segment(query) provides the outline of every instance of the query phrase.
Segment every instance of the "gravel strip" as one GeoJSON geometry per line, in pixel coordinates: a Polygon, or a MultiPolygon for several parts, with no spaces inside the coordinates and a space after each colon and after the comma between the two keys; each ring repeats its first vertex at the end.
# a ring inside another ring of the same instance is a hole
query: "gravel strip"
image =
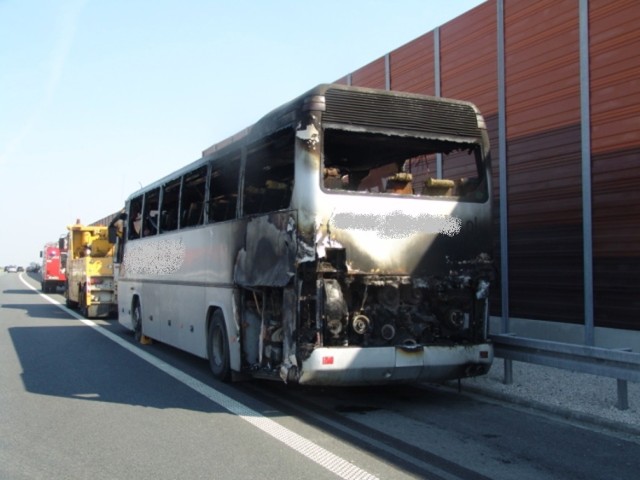
{"type": "MultiPolygon", "coordinates": [[[[496,359],[488,375],[461,380],[461,385],[463,390],[538,409],[574,420],[588,423],[640,436],[640,384],[627,381],[629,409],[625,410],[617,409],[617,383],[616,379],[574,372],[545,366],[513,361],[513,384],[504,385],[504,359],[496,359]]],[[[449,386],[457,388],[457,382],[449,382],[449,386]]]]}

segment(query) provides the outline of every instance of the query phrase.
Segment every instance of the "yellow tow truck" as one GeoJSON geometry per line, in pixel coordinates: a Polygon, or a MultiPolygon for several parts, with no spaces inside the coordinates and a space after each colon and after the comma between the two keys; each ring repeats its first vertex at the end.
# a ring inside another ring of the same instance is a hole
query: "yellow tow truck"
{"type": "Polygon", "coordinates": [[[114,244],[109,241],[108,226],[83,225],[78,222],[67,227],[69,232],[65,240],[68,253],[67,257],[66,274],[67,281],[65,294],[67,307],[76,308],[87,318],[108,317],[117,314],[117,303],[113,264],[114,244]]]}

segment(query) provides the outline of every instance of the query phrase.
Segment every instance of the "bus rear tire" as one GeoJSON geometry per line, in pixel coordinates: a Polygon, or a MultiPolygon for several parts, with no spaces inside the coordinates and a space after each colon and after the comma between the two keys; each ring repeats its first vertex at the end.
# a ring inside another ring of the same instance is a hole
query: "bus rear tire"
{"type": "Polygon", "coordinates": [[[216,378],[222,381],[229,382],[231,377],[228,337],[224,317],[220,310],[216,310],[213,315],[208,334],[208,354],[211,371],[216,378]]]}

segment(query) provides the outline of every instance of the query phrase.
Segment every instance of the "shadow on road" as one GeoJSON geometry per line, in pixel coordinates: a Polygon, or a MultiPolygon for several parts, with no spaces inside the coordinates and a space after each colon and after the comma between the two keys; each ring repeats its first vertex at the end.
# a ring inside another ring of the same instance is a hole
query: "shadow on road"
{"type": "MultiPolygon", "coordinates": [[[[207,412],[227,412],[223,408],[198,395],[193,395],[193,390],[179,382],[168,377],[164,373],[146,362],[142,362],[134,355],[78,323],[74,326],[34,327],[9,327],[9,333],[22,367],[22,379],[25,389],[31,393],[86,400],[127,404],[161,409],[176,408],[207,412]]],[[[38,310],[36,305],[25,305],[18,307],[38,310]]],[[[55,309],[48,307],[47,316],[51,315],[55,309]]]]}
{"type": "Polygon", "coordinates": [[[59,308],[53,308],[48,304],[4,304],[0,306],[1,309],[8,309],[23,310],[29,318],[46,318],[58,320],[69,320],[78,321],[59,308]]]}

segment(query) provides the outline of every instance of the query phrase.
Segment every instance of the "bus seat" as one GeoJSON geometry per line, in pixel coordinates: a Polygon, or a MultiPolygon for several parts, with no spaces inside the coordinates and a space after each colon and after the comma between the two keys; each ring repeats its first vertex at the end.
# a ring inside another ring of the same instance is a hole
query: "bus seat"
{"type": "Polygon", "coordinates": [[[267,212],[279,210],[287,207],[289,199],[289,186],[286,182],[282,182],[273,180],[267,180],[265,183],[265,190],[264,201],[261,210],[263,212],[267,212]]]}
{"type": "Polygon", "coordinates": [[[438,179],[430,177],[425,182],[425,187],[423,193],[429,195],[442,196],[446,196],[451,195],[452,190],[455,185],[455,181],[448,179],[438,179]]]}
{"type": "Polygon", "coordinates": [[[163,232],[175,230],[177,227],[177,214],[176,210],[171,210],[162,212],[162,217],[161,228],[163,232]]]}
{"type": "Polygon", "coordinates": [[[411,173],[403,172],[399,172],[387,178],[386,186],[385,191],[388,192],[402,194],[413,194],[413,189],[412,182],[413,178],[411,173]]]}
{"type": "Polygon", "coordinates": [[[330,189],[343,189],[345,186],[342,181],[339,170],[336,168],[324,168],[324,187],[330,189]]]}

